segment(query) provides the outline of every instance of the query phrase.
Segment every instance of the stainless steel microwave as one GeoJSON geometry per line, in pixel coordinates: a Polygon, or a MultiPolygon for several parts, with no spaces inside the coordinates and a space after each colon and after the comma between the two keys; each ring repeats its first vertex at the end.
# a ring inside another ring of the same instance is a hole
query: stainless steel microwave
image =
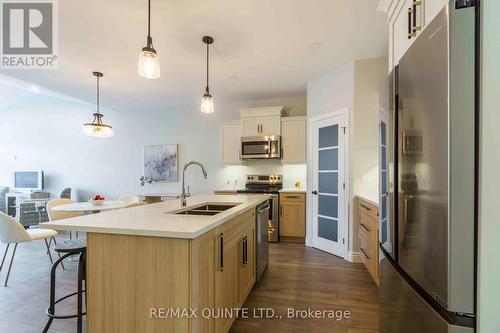
{"type": "Polygon", "coordinates": [[[241,157],[243,160],[260,159],[281,159],[281,137],[277,135],[272,135],[270,136],[242,137],[241,142],[241,157]]]}

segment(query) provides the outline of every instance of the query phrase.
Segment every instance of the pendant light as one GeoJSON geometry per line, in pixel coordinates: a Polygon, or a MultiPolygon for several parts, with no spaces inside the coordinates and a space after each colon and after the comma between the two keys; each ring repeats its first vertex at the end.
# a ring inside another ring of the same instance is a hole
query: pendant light
{"type": "Polygon", "coordinates": [[[140,55],[138,66],[138,71],[139,75],[149,79],[156,79],[160,77],[160,70],[159,59],[156,51],[153,46],[152,38],[150,34],[151,8],[150,4],[150,0],[148,0],[148,27],[147,46],[143,47],[140,55]]]}
{"type": "Polygon", "coordinates": [[[205,92],[201,100],[201,106],[200,111],[203,113],[213,113],[214,111],[214,104],[213,97],[210,95],[209,90],[209,47],[214,41],[213,37],[207,36],[202,37],[203,44],[204,42],[207,46],[207,56],[206,79],[206,87],[205,92]]]}
{"type": "Polygon", "coordinates": [[[96,111],[93,115],[94,117],[92,123],[86,123],[83,125],[82,132],[86,135],[94,137],[104,138],[113,137],[113,131],[112,127],[103,123],[102,119],[103,115],[100,112],[100,93],[99,86],[100,78],[103,77],[103,74],[99,72],[93,72],[93,74],[97,80],[97,86],[96,107],[96,111]]]}

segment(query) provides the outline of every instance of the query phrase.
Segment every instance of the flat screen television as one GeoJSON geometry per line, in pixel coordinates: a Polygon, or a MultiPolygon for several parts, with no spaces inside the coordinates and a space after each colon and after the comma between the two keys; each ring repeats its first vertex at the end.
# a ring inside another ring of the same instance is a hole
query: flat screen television
{"type": "Polygon", "coordinates": [[[43,171],[39,170],[23,170],[21,171],[14,171],[13,180],[14,188],[18,190],[35,191],[40,191],[44,189],[44,178],[43,171]]]}

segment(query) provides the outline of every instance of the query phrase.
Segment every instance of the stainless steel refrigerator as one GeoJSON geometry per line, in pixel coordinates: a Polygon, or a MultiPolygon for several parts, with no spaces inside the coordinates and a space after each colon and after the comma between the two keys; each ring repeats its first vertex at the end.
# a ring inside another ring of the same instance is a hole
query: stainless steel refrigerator
{"type": "Polygon", "coordinates": [[[474,332],[476,311],[477,191],[478,73],[478,8],[466,1],[452,0],[427,26],[405,54],[381,90],[380,106],[388,115],[387,127],[389,171],[387,185],[388,204],[381,206],[383,216],[388,213],[388,224],[381,226],[380,293],[380,333],[422,333],[474,332]]]}

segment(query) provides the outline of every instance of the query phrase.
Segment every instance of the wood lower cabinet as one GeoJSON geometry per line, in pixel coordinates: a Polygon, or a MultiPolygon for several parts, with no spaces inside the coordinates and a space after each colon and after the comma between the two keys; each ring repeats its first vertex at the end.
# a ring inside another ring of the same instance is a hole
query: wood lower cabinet
{"type": "Polygon", "coordinates": [[[182,239],[140,236],[88,233],[87,238],[87,294],[88,300],[87,313],[88,331],[109,333],[166,332],[227,333],[234,321],[236,313],[223,319],[204,318],[201,311],[208,311],[215,316],[220,316],[220,311],[241,307],[245,301],[255,282],[255,209],[250,209],[231,220],[195,239],[182,239]],[[197,309],[197,317],[182,316],[184,308],[188,314],[190,309],[197,309]],[[165,318],[169,310],[181,309],[176,316],[165,318]]]}
{"type": "Polygon", "coordinates": [[[240,240],[239,272],[239,289],[238,296],[239,304],[242,305],[249,294],[255,282],[256,277],[255,234],[255,223],[248,223],[240,240]]]}
{"type": "Polygon", "coordinates": [[[360,197],[355,197],[355,214],[358,233],[358,252],[362,261],[373,278],[377,285],[379,285],[379,233],[378,210],[378,206],[371,202],[360,197]]]}
{"type": "MultiPolygon", "coordinates": [[[[219,259],[218,268],[215,275],[215,307],[216,311],[227,309],[232,309],[238,307],[239,277],[238,259],[239,255],[239,241],[237,237],[232,237],[227,234],[220,233],[217,238],[218,248],[219,246],[218,255],[219,259]]],[[[215,332],[228,332],[234,320],[231,316],[224,316],[223,318],[215,319],[215,332]]]]}
{"type": "Polygon", "coordinates": [[[304,242],[305,238],[306,220],[306,204],[305,200],[306,196],[305,193],[289,192],[282,192],[280,195],[280,221],[279,226],[280,240],[287,241],[304,242]]]}
{"type": "MultiPolygon", "coordinates": [[[[215,275],[215,309],[234,309],[242,306],[244,302],[255,282],[255,261],[254,246],[249,247],[245,245],[248,241],[253,242],[255,238],[255,211],[252,210],[219,227],[216,234],[217,253],[217,267],[215,275]],[[247,255],[247,249],[252,250],[252,256],[247,255]],[[247,258],[252,262],[248,265],[246,264],[247,258]]],[[[223,316],[225,318],[215,319],[215,332],[220,333],[228,332],[235,319],[233,312],[233,316],[223,316]]]]}

